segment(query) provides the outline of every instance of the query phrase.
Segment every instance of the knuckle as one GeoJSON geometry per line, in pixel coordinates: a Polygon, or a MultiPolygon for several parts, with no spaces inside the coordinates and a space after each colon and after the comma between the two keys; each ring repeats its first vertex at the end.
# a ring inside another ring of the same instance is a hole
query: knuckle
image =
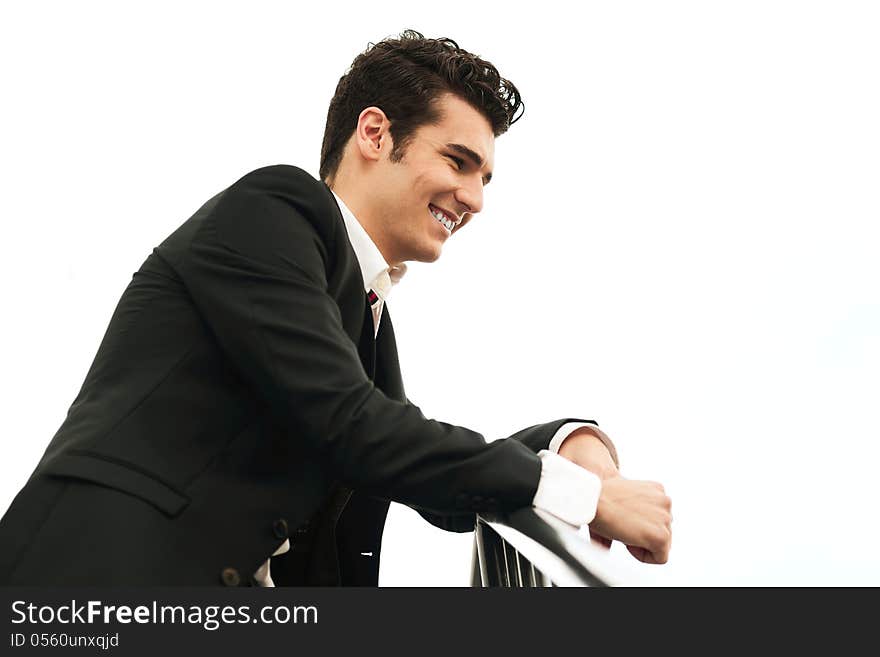
{"type": "Polygon", "coordinates": [[[654,527],[649,538],[651,544],[654,548],[654,551],[668,551],[671,541],[671,530],[665,525],[654,527]]]}

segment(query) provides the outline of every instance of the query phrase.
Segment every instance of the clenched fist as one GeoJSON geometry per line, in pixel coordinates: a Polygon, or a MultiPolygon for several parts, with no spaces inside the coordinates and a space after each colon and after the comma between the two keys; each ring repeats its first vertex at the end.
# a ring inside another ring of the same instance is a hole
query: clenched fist
{"type": "Polygon", "coordinates": [[[657,482],[632,480],[618,476],[604,479],[595,518],[590,525],[591,532],[606,538],[623,542],[634,557],[643,563],[666,564],[671,546],[671,500],[665,493],[663,486],[657,482]]]}

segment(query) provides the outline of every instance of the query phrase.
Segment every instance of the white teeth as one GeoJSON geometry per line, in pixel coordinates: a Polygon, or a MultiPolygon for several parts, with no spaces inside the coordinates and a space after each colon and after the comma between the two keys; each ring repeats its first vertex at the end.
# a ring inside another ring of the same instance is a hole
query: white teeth
{"type": "Polygon", "coordinates": [[[439,211],[435,211],[428,208],[434,218],[438,220],[445,228],[451,232],[453,229],[455,224],[451,220],[447,219],[443,213],[439,211]]]}

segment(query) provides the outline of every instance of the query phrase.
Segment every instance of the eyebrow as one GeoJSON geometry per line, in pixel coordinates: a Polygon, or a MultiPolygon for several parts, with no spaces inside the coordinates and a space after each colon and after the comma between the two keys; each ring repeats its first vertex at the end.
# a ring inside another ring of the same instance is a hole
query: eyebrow
{"type": "MultiPolygon", "coordinates": [[[[470,148],[464,145],[456,143],[447,143],[446,147],[455,151],[471,160],[480,169],[484,164],[483,158],[470,148]]],[[[492,174],[490,171],[484,178],[484,185],[488,185],[492,178],[492,174]]]]}

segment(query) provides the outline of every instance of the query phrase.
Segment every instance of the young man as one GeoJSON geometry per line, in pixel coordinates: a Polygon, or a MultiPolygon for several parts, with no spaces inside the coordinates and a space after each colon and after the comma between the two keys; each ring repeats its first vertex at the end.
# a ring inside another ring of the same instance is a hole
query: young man
{"type": "Polygon", "coordinates": [[[618,473],[613,445],[592,421],[570,418],[531,427],[491,444],[472,430],[428,419],[405,397],[386,298],[410,260],[436,261],[444,243],[482,210],[482,187],[491,180],[495,137],[507,130],[521,106],[518,90],[489,64],[452,43],[407,31],[398,39],[384,40],[356,58],[331,101],[321,158],[321,182],[296,167],[276,166],[253,171],[214,197],[150,254],[124,293],[81,390],[35,471],[0,523],[0,584],[377,584],[382,529],[390,499],[411,505],[436,525],[455,531],[472,530],[475,512],[514,509],[531,503],[577,525],[589,523],[598,538],[622,540],[642,561],[666,562],[670,541],[670,503],[659,484],[624,480],[618,473]]]}

